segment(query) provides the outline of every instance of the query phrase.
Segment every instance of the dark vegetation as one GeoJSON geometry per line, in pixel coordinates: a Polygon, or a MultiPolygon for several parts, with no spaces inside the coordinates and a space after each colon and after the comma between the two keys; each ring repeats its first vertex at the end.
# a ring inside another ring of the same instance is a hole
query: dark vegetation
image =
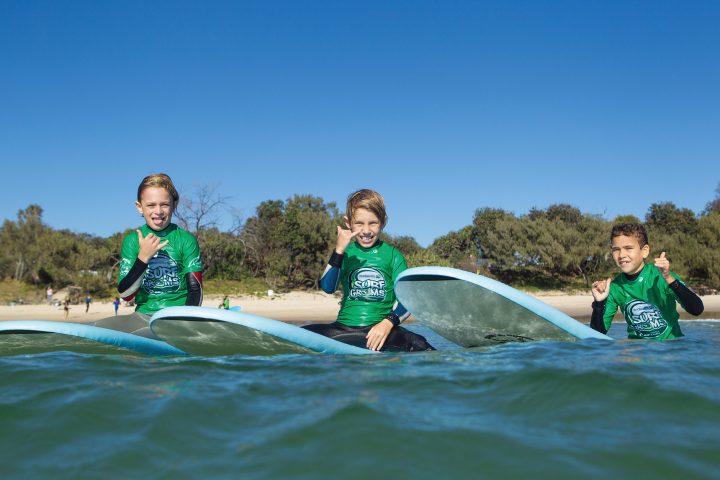
{"type": "MultiPolygon", "coordinates": [[[[666,250],[672,263],[672,268],[702,294],[720,288],[720,185],[716,196],[699,215],[670,202],[651,205],[644,219],[625,216],[610,220],[582,212],[571,205],[557,204],[519,216],[501,209],[483,208],[477,210],[470,225],[436,239],[428,248],[423,248],[410,236],[385,237],[405,254],[410,266],[433,265],[450,266],[480,273],[528,290],[557,289],[588,289],[592,280],[613,275],[616,271],[609,253],[609,230],[616,221],[644,221],[649,233],[653,257],[666,250]]],[[[218,228],[217,214],[227,207],[227,198],[219,197],[212,188],[204,187],[181,204],[174,220],[197,236],[203,253],[207,293],[250,293],[270,288],[282,290],[315,288],[335,241],[337,227],[343,220],[335,204],[310,195],[297,195],[286,200],[268,200],[257,206],[254,215],[228,229],[218,228]]],[[[104,238],[52,228],[43,223],[41,206],[31,205],[18,212],[16,220],[5,220],[0,230],[0,302],[41,299],[48,284],[59,290],[73,285],[98,297],[112,297],[118,271],[120,246],[123,237],[129,230],[104,238]]]]}

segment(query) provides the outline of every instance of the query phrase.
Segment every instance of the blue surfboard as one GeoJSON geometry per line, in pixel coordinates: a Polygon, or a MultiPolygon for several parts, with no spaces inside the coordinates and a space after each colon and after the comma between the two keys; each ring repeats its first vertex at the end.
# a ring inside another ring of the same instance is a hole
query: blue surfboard
{"type": "Polygon", "coordinates": [[[377,353],[367,349],[337,341],[291,324],[238,311],[204,307],[179,306],[166,308],[155,313],[150,319],[150,327],[154,334],[169,343],[190,354],[206,356],[223,355],[266,355],[312,353],[347,354],[368,354],[377,353]]]}
{"type": "Polygon", "coordinates": [[[513,341],[552,340],[571,341],[590,338],[611,340],[611,338],[594,330],[542,301],[495,280],[458,269],[442,267],[418,267],[404,270],[395,281],[395,291],[399,301],[422,323],[447,339],[464,347],[484,346],[513,341]]]}
{"type": "Polygon", "coordinates": [[[139,354],[153,356],[163,356],[186,355],[186,353],[162,341],[91,325],[67,322],[60,322],[37,320],[15,320],[0,322],[0,355],[11,355],[41,353],[53,351],[68,351],[80,353],[105,354],[139,354]]]}

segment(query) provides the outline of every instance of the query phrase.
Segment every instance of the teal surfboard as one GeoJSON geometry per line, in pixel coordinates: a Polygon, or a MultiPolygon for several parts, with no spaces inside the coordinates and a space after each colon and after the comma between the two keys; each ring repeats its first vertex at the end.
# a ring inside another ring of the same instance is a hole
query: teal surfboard
{"type": "Polygon", "coordinates": [[[484,346],[513,341],[551,340],[570,341],[593,338],[607,340],[611,338],[594,330],[542,301],[495,280],[461,270],[443,267],[418,267],[404,270],[395,281],[395,291],[399,301],[422,323],[447,339],[464,347],[484,346]]]}
{"type": "Polygon", "coordinates": [[[267,355],[311,353],[350,354],[372,354],[376,352],[337,341],[294,325],[275,320],[238,311],[204,307],[179,306],[166,308],[155,313],[150,319],[150,327],[154,334],[168,343],[190,354],[206,356],[225,355],[267,355]]]}
{"type": "Polygon", "coordinates": [[[79,353],[100,354],[136,354],[154,356],[186,355],[184,352],[164,342],[131,334],[85,324],[36,320],[14,320],[12,321],[0,321],[0,355],[10,355],[31,354],[58,351],[67,351],[79,353]]]}

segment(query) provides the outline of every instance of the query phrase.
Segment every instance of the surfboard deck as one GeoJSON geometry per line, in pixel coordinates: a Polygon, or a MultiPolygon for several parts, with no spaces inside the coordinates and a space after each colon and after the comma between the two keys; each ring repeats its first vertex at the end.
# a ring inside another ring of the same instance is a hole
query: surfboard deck
{"type": "Polygon", "coordinates": [[[59,322],[39,320],[14,320],[0,322],[0,355],[13,355],[32,354],[59,351],[68,351],[77,353],[100,354],[135,354],[153,356],[163,356],[186,355],[186,353],[164,342],[127,333],[90,325],[67,322],[59,322]]]}
{"type": "Polygon", "coordinates": [[[155,313],[150,319],[150,327],[153,333],[168,343],[190,354],[206,356],[225,355],[268,355],[322,353],[335,354],[371,354],[376,352],[334,340],[294,325],[275,320],[238,311],[204,307],[177,306],[167,308],[155,313]]]}
{"type": "Polygon", "coordinates": [[[569,341],[591,338],[611,340],[611,338],[592,329],[560,311],[533,297],[495,280],[458,269],[443,267],[418,267],[405,270],[396,278],[395,291],[400,302],[423,324],[445,338],[464,347],[479,347],[514,341],[554,340],[569,341]]]}

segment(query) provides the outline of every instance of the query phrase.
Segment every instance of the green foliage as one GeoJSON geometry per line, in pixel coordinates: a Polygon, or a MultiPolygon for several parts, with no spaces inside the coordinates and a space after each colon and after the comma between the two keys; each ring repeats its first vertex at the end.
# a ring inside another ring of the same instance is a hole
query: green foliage
{"type": "Polygon", "coordinates": [[[494,209],[477,210],[473,221],[474,235],[486,260],[489,271],[503,282],[518,283],[521,277],[534,278],[533,283],[551,284],[566,283],[548,280],[579,276],[588,287],[591,279],[608,271],[607,242],[608,223],[597,216],[582,214],[577,208],[564,204],[552,205],[545,210],[533,209],[525,216],[519,218],[505,211],[494,209]]]}
{"type": "MultiPolygon", "coordinates": [[[[614,226],[614,224],[625,223],[634,223],[639,224],[643,223],[639,218],[633,215],[618,215],[612,222],[614,226]]],[[[609,236],[609,231],[608,234],[609,236]]]]}
{"type": "Polygon", "coordinates": [[[396,236],[394,237],[386,233],[382,233],[380,238],[399,250],[405,257],[421,252],[423,249],[413,236],[396,236]]]}
{"type": "Polygon", "coordinates": [[[221,231],[217,228],[199,229],[196,235],[200,246],[203,260],[203,273],[206,278],[213,278],[233,280],[238,280],[247,277],[249,273],[245,260],[247,252],[243,239],[237,234],[221,231]]]}
{"type": "Polygon", "coordinates": [[[712,201],[707,204],[703,213],[704,215],[708,215],[714,213],[720,213],[720,182],[715,191],[717,196],[712,201]]]}
{"type": "Polygon", "coordinates": [[[14,222],[6,220],[0,230],[0,240],[5,247],[0,254],[0,278],[21,281],[39,288],[52,284],[56,289],[69,285],[76,285],[89,292],[97,292],[106,290],[117,262],[119,248],[114,248],[113,238],[105,239],[82,234],[75,234],[65,230],[55,231],[42,222],[42,208],[36,205],[32,205],[18,212],[18,220],[14,222]]]}
{"type": "MultiPolygon", "coordinates": [[[[571,205],[557,204],[544,209],[533,209],[521,217],[497,208],[477,209],[470,225],[436,239],[429,248],[422,248],[412,236],[382,234],[382,238],[398,248],[405,256],[409,266],[437,265],[454,267],[492,276],[504,282],[527,289],[587,289],[592,280],[616,274],[617,269],[609,254],[609,233],[613,222],[640,222],[632,215],[617,216],[612,223],[597,216],[585,214],[571,205]]],[[[268,200],[258,205],[254,215],[234,231],[222,231],[211,221],[213,212],[200,200],[190,214],[203,256],[206,294],[245,294],[275,289],[315,288],[337,237],[336,227],[342,224],[342,218],[335,205],[313,195],[296,195],[286,200],[268,200]]],[[[132,229],[103,238],[50,228],[42,222],[42,208],[36,204],[18,212],[16,221],[5,220],[0,229],[0,302],[20,299],[42,299],[47,284],[57,290],[71,286],[100,298],[115,295],[121,241],[132,229]]],[[[646,221],[653,257],[666,250],[674,270],[692,285],[720,288],[720,212],[715,206],[720,203],[720,185],[717,198],[699,216],[670,202],[653,204],[647,212],[646,221]]]]}
{"type": "Polygon", "coordinates": [[[450,267],[455,266],[448,260],[440,257],[430,249],[421,249],[405,256],[408,267],[433,266],[443,266],[450,267]]]}
{"type": "Polygon", "coordinates": [[[227,295],[231,296],[250,295],[264,295],[270,287],[261,280],[253,278],[248,278],[241,280],[231,280],[215,278],[211,278],[204,282],[204,291],[205,295],[227,295]]]}
{"type": "Polygon", "coordinates": [[[664,250],[671,262],[671,268],[683,278],[704,286],[716,288],[720,285],[720,214],[711,214],[700,217],[697,221],[694,235],[684,234],[675,229],[659,228],[655,226],[648,226],[648,234],[650,238],[651,252],[651,258],[659,256],[664,250]]]}
{"type": "Polygon", "coordinates": [[[439,258],[448,262],[452,265],[458,265],[462,263],[475,260],[480,257],[482,261],[482,254],[476,242],[476,238],[473,226],[468,226],[458,231],[450,233],[435,240],[429,248],[430,251],[439,258]]]}
{"type": "Polygon", "coordinates": [[[694,213],[690,210],[685,208],[681,209],[677,208],[674,203],[670,202],[652,204],[646,216],[646,227],[650,229],[667,234],[680,233],[688,235],[694,235],[697,231],[697,219],[694,213]]]}
{"type": "Polygon", "coordinates": [[[318,287],[319,274],[327,260],[328,253],[331,249],[337,233],[333,223],[339,216],[334,204],[327,204],[320,198],[307,195],[293,197],[287,201],[282,227],[285,233],[284,237],[288,268],[284,288],[305,288],[318,287]]]}
{"type": "Polygon", "coordinates": [[[0,304],[19,303],[32,303],[40,301],[44,298],[45,292],[38,289],[24,282],[16,280],[2,280],[0,283],[0,304]]]}
{"type": "Polygon", "coordinates": [[[275,200],[261,203],[256,210],[256,215],[248,220],[241,235],[248,251],[248,266],[253,275],[264,279],[266,283],[276,289],[307,288],[317,287],[318,280],[337,235],[336,226],[341,219],[334,203],[326,203],[320,198],[309,195],[297,195],[286,201],[275,200]]]}

